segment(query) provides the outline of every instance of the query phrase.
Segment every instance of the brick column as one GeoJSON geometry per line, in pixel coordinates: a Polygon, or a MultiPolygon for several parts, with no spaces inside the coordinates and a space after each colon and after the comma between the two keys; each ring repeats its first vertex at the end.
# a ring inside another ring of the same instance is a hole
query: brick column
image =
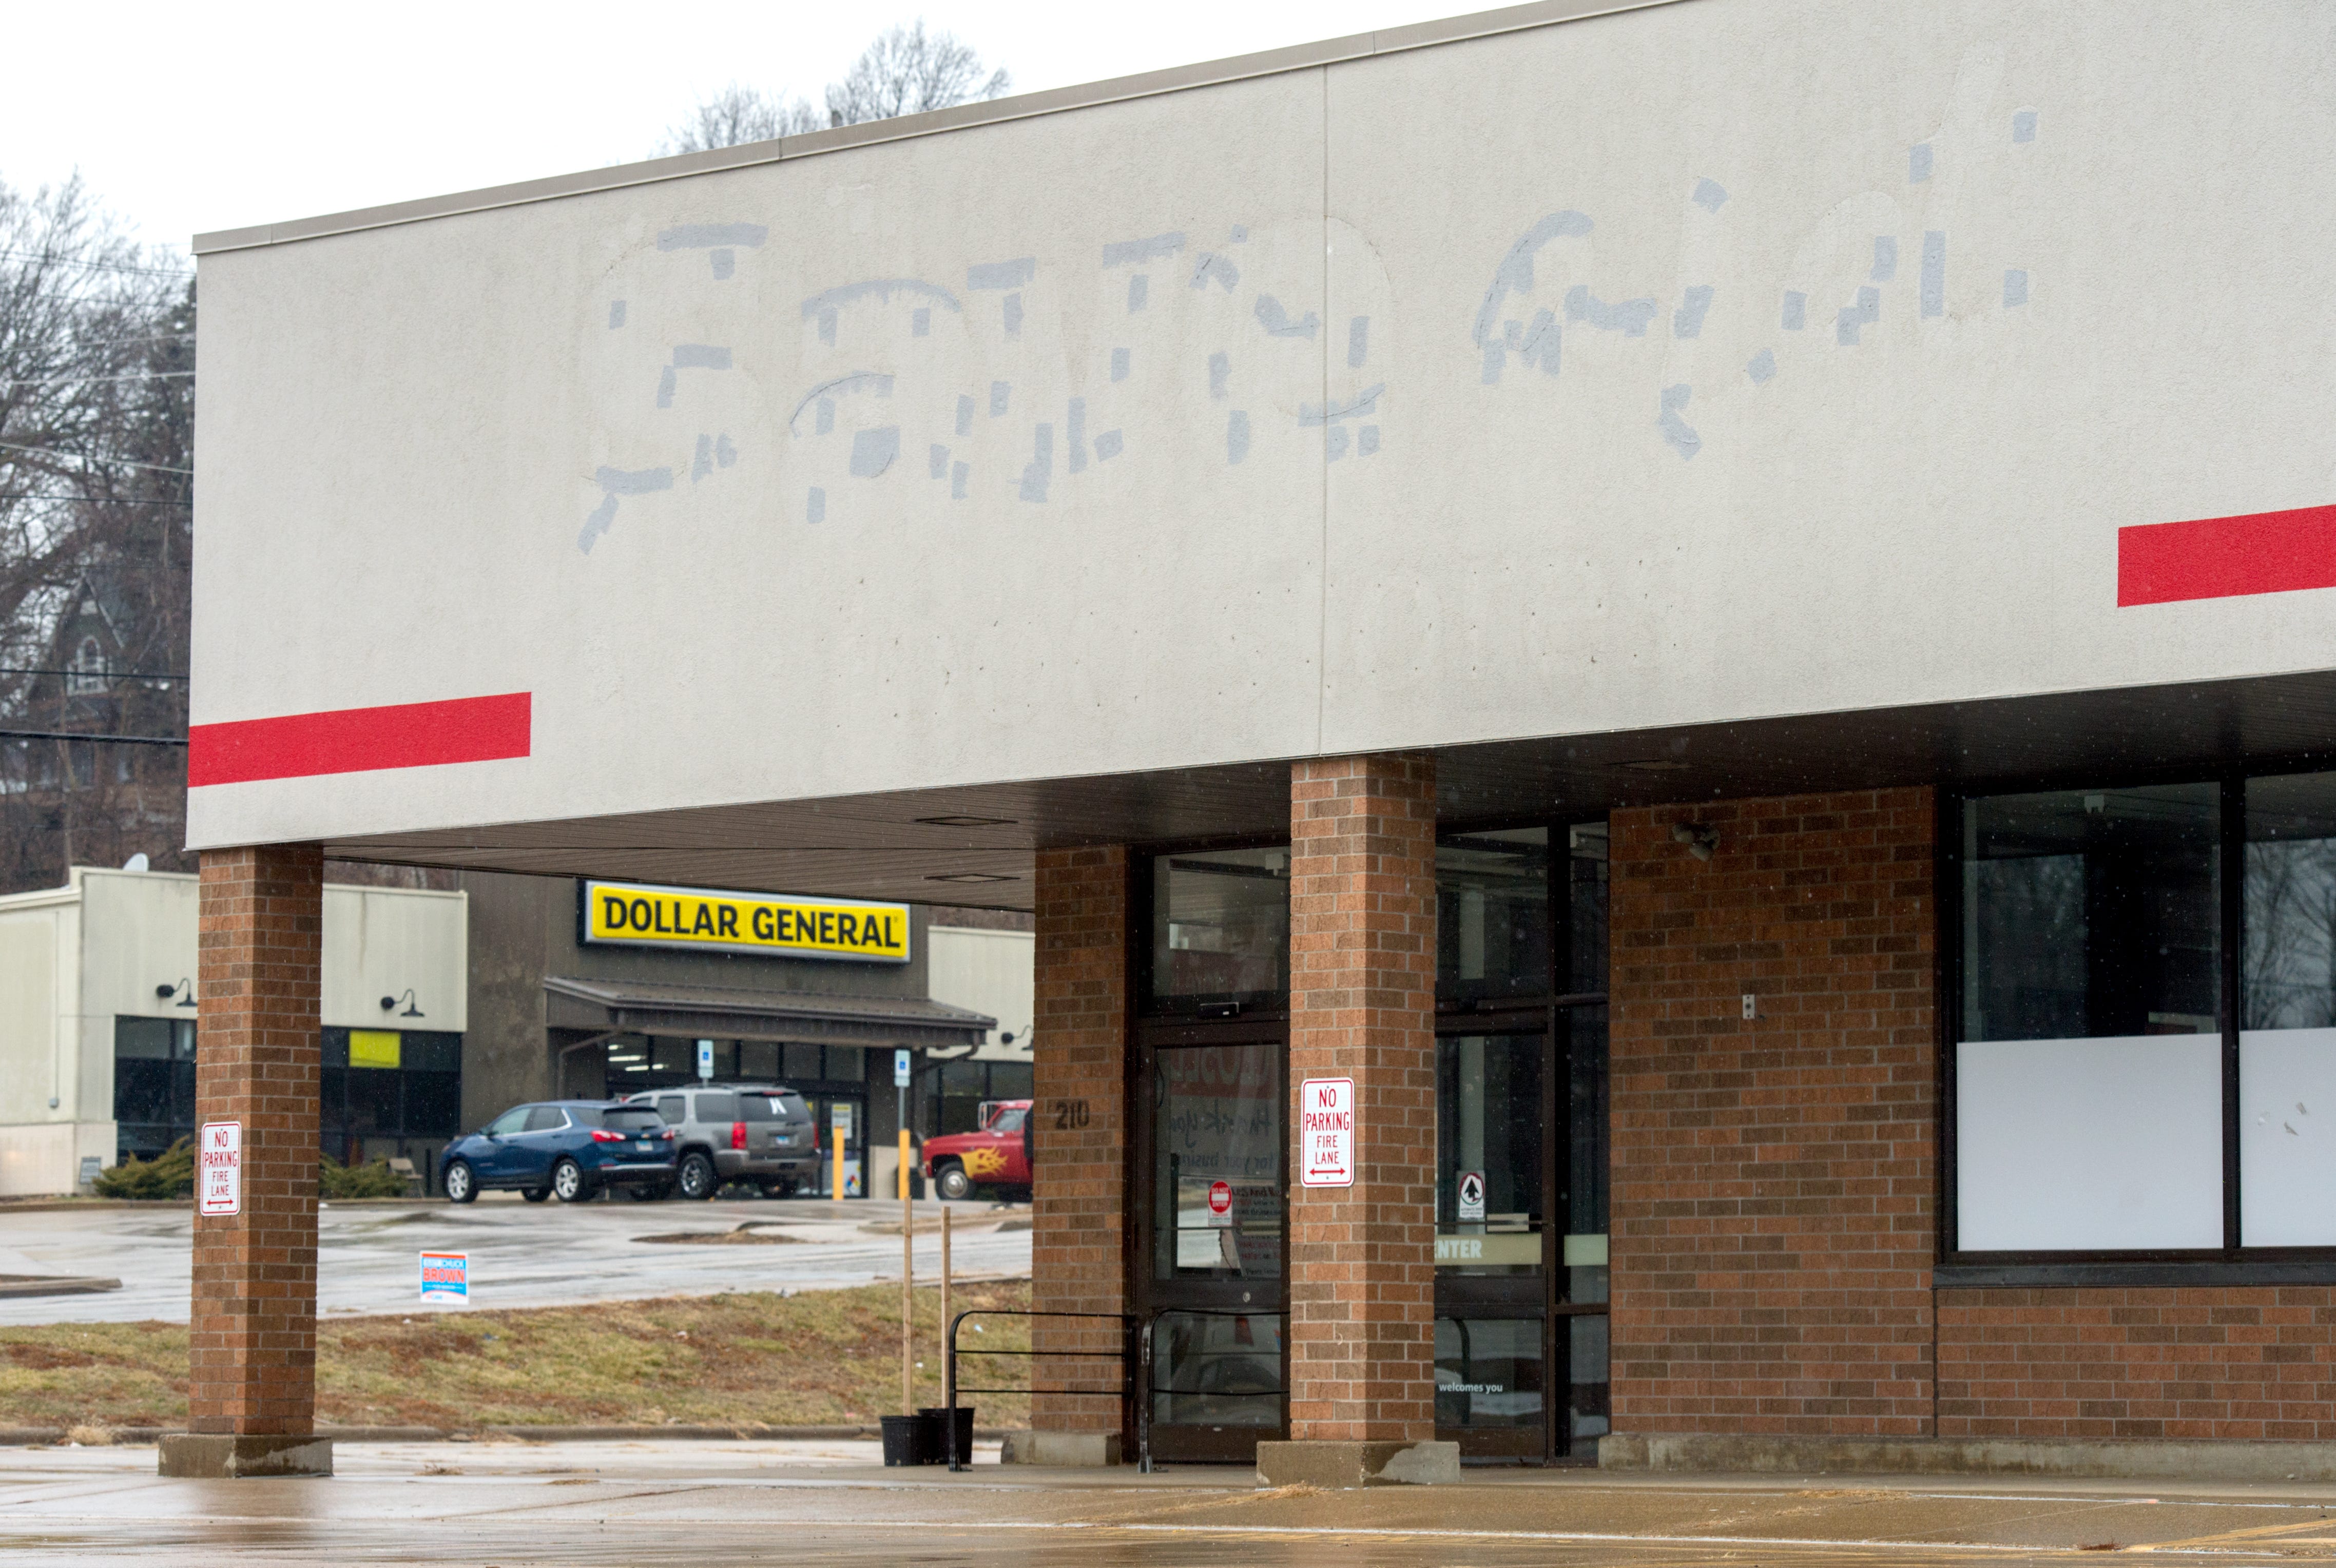
{"type": "Polygon", "coordinates": [[[1393,755],[1297,763],[1292,773],[1290,1076],[1293,1130],[1299,1086],[1307,1077],[1352,1077],[1358,1128],[1355,1182],[1349,1188],[1299,1185],[1294,1135],[1290,1193],[1290,1414],[1291,1443],[1260,1445],[1260,1470],[1271,1481],[1351,1486],[1377,1480],[1457,1479],[1456,1446],[1433,1442],[1436,888],[1434,763],[1427,756],[1393,755]]]}
{"type": "Polygon", "coordinates": [[[241,1123],[242,1193],[239,1215],[194,1218],[189,1435],[164,1439],[160,1467],[165,1475],[330,1475],[330,1443],[314,1437],[322,861],[319,846],[303,843],[204,852],[201,858],[198,972],[198,1121],[241,1123]]]}
{"type": "MultiPolygon", "coordinates": [[[[1034,1144],[1033,1307],[1037,1310],[1117,1314],[1127,1311],[1128,1130],[1126,1126],[1128,862],[1124,847],[1042,851],[1037,857],[1033,1050],[1037,1125],[1034,1144]]],[[[1120,1387],[1121,1369],[1114,1362],[1034,1361],[1031,1443],[1010,1457],[1042,1464],[1111,1464],[1121,1458],[1123,1410],[1106,1393],[1120,1387]]],[[[1125,1339],[1114,1322],[1034,1320],[1035,1348],[1116,1351],[1125,1339]]]]}

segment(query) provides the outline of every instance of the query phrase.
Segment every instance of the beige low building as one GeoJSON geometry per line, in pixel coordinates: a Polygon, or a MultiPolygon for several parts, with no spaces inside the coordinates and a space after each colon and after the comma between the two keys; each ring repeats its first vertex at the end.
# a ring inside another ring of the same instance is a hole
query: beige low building
{"type": "MultiPolygon", "coordinates": [[[[125,1154],[153,1154],[195,1128],[197,879],[189,875],[74,867],[65,887],[0,897],[0,1196],[72,1193],[125,1154]]],[[[403,1154],[425,1169],[439,1144],[459,1131],[462,1037],[467,1027],[467,894],[386,887],[328,885],[324,891],[322,1137],[326,1152],[342,1159],[403,1154]]]]}

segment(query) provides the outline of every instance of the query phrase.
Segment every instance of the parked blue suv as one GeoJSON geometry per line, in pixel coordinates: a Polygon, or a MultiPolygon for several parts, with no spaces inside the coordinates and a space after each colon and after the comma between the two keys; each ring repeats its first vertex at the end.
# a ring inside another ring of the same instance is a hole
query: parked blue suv
{"type": "Polygon", "coordinates": [[[589,1200],[604,1186],[628,1186],[638,1197],[662,1197],[675,1181],[676,1146],[674,1133],[652,1106],[571,1100],[521,1105],[501,1115],[484,1129],[450,1144],[439,1163],[442,1189],[452,1203],[468,1203],[487,1188],[517,1188],[528,1202],[540,1202],[555,1193],[566,1203],[589,1200]]]}

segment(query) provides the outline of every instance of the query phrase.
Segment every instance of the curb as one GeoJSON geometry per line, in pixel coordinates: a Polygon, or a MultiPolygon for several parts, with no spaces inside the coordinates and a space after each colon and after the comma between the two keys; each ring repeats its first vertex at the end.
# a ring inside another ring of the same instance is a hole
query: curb
{"type": "MultiPolygon", "coordinates": [[[[836,1425],[815,1426],[710,1425],[618,1426],[497,1426],[459,1430],[419,1427],[317,1425],[316,1437],[350,1443],[518,1441],[528,1442],[632,1441],[664,1439],[721,1441],[784,1440],[881,1440],[881,1426],[836,1425]]],[[[0,1428],[0,1446],[55,1446],[67,1440],[68,1427],[8,1427],[0,1428]]],[[[181,1435],[181,1427],[110,1427],[115,1446],[156,1444],[162,1437],[181,1435]]],[[[976,1441],[1003,1441],[1013,1428],[975,1427],[976,1441]]]]}
{"type": "Polygon", "coordinates": [[[122,1289],[120,1279],[93,1276],[0,1276],[0,1299],[29,1298],[106,1292],[122,1289]]]}
{"type": "Polygon", "coordinates": [[[148,1200],[92,1198],[17,1201],[0,1200],[0,1217],[27,1213],[73,1212],[91,1213],[126,1210],[175,1210],[191,1213],[193,1205],[192,1198],[148,1200]]]}

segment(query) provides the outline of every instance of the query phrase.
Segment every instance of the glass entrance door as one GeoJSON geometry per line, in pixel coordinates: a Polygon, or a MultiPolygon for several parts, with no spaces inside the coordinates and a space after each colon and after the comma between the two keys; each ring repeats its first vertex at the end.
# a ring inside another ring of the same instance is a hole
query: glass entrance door
{"type": "Polygon", "coordinates": [[[1541,1461],[1547,1456],[1548,1390],[1544,1300],[1548,1266],[1545,1193],[1549,1183],[1547,1030],[1528,1033],[1445,1035],[1437,1040],[1438,1105],[1436,1221],[1436,1412],[1439,1435],[1459,1440],[1469,1457],[1541,1461]]]}
{"type": "Polygon", "coordinates": [[[1589,1459],[1608,1426],[1605,831],[1603,823],[1447,834],[1439,846],[1436,1359],[1437,1437],[1459,1443],[1464,1461],[1534,1463],[1589,1459]]]}
{"type": "Polygon", "coordinates": [[[1151,1203],[1145,1224],[1144,1315],[1152,1335],[1150,1437],[1155,1456],[1167,1461],[1248,1463],[1259,1440],[1281,1437],[1286,1430],[1285,1280],[1285,1051],[1280,1037],[1208,1042],[1197,1027],[1182,1033],[1185,1043],[1150,1044],[1142,1053],[1151,1106],[1148,1131],[1151,1203]]]}

